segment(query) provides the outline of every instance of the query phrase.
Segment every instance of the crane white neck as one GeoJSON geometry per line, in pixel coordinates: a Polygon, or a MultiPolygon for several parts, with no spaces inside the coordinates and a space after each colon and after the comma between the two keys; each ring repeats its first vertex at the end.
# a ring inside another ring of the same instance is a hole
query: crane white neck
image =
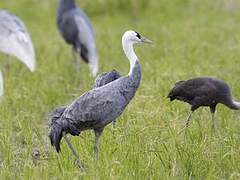
{"type": "Polygon", "coordinates": [[[128,75],[130,76],[132,73],[132,71],[135,65],[138,60],[138,58],[135,53],[133,47],[134,42],[133,44],[133,42],[127,39],[122,38],[124,39],[122,39],[122,43],[123,49],[125,54],[129,60],[130,64],[130,70],[128,75]]]}

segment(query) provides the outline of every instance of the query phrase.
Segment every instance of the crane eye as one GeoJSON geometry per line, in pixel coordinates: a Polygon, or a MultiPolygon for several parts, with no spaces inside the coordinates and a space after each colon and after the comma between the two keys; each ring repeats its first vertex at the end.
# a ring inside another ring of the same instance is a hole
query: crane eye
{"type": "Polygon", "coordinates": [[[141,35],[137,32],[135,31],[137,35],[135,36],[140,39],[141,39],[141,35]]]}

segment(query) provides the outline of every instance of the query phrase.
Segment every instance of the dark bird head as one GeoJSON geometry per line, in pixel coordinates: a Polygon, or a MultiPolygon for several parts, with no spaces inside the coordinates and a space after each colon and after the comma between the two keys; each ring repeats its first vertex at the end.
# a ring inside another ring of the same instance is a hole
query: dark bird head
{"type": "Polygon", "coordinates": [[[170,101],[173,101],[175,99],[173,93],[173,91],[171,89],[169,93],[167,96],[168,99],[169,97],[170,101]]]}
{"type": "Polygon", "coordinates": [[[179,81],[175,83],[175,85],[170,91],[167,97],[168,99],[169,97],[171,102],[172,101],[176,99],[176,91],[175,93],[176,88],[177,88],[183,84],[184,84],[185,81],[181,80],[183,81],[179,81]]]}
{"type": "Polygon", "coordinates": [[[169,97],[170,101],[172,101],[176,98],[172,96],[174,95],[170,94],[172,93],[170,92],[167,97],[168,99],[169,97]]]}
{"type": "Polygon", "coordinates": [[[51,142],[51,145],[55,147],[56,151],[59,152],[61,151],[60,144],[64,132],[65,134],[69,133],[74,136],[78,136],[80,133],[76,128],[76,127],[68,122],[68,121],[61,117],[64,112],[66,108],[67,107],[58,107],[60,108],[56,108],[51,114],[50,112],[50,121],[49,125],[50,129],[49,137],[51,142]]]}

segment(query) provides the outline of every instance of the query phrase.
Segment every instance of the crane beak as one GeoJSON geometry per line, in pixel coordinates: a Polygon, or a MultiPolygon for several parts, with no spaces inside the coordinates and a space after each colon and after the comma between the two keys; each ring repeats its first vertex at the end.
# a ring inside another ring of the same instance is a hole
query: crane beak
{"type": "Polygon", "coordinates": [[[152,44],[153,42],[150,40],[144,37],[142,37],[141,40],[142,43],[152,44]]]}

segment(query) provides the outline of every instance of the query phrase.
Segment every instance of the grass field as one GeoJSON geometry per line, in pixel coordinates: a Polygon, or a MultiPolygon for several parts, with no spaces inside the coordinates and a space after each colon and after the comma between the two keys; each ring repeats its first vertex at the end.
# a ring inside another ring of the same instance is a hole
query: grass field
{"type": "Polygon", "coordinates": [[[0,54],[1,69],[4,75],[5,95],[0,107],[0,179],[120,179],[240,179],[240,116],[238,112],[231,111],[222,105],[217,106],[217,123],[221,136],[217,137],[212,134],[211,127],[211,117],[208,109],[199,109],[194,115],[186,139],[178,133],[183,125],[190,108],[187,104],[179,102],[170,103],[166,97],[170,89],[176,81],[198,76],[213,76],[225,80],[232,88],[233,96],[240,100],[239,64],[240,54],[240,2],[236,0],[122,0],[115,1],[105,0],[78,1],[89,16],[95,28],[100,59],[100,72],[116,69],[126,75],[129,70],[129,64],[121,49],[121,37],[125,30],[134,29],[155,42],[153,46],[140,45],[135,48],[141,64],[143,76],[140,87],[135,97],[117,122],[115,130],[111,125],[106,127],[101,139],[99,161],[95,162],[93,153],[94,135],[91,131],[83,132],[80,137],[72,137],[71,140],[78,151],[85,166],[85,171],[81,173],[74,163],[75,160],[65,142],[62,140],[62,153],[58,155],[50,145],[48,137],[48,113],[55,107],[69,103],[75,98],[91,88],[94,80],[89,74],[89,70],[86,64],[82,63],[80,69],[76,69],[73,63],[71,50],[60,37],[55,27],[56,0],[0,0],[0,8],[6,9],[18,15],[26,24],[33,40],[37,56],[37,70],[33,74],[22,64],[14,58],[0,54]],[[40,151],[40,159],[33,158],[32,151],[40,151]]]}

